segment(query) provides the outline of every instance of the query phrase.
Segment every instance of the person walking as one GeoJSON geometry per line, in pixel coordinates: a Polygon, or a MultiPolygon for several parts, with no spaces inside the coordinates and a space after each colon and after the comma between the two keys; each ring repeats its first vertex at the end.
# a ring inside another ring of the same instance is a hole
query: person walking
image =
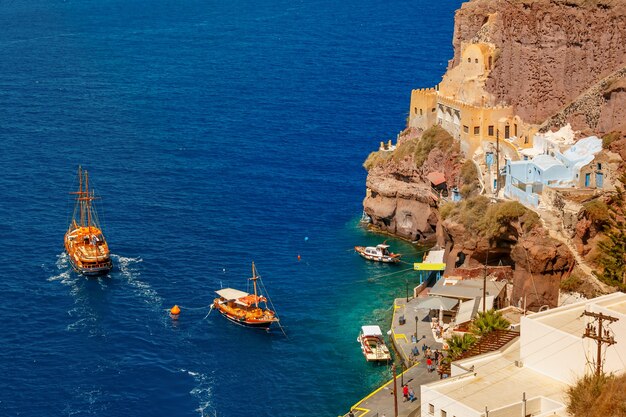
{"type": "Polygon", "coordinates": [[[429,357],[426,362],[427,364],[427,366],[428,372],[432,372],[432,363],[433,363],[431,358],[429,357]]]}
{"type": "Polygon", "coordinates": [[[408,401],[409,397],[409,389],[407,384],[406,383],[403,387],[403,402],[404,402],[408,401]]]}

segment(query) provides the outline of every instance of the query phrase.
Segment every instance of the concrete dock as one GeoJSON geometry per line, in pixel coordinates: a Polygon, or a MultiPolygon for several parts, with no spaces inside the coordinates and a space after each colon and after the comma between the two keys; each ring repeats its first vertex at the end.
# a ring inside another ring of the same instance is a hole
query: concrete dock
{"type": "MultiPolygon", "coordinates": [[[[404,417],[420,416],[420,385],[440,379],[437,372],[428,372],[421,348],[424,343],[433,350],[442,348],[441,343],[437,343],[434,339],[428,314],[428,310],[415,311],[415,306],[422,298],[411,299],[407,302],[406,297],[394,300],[393,313],[390,338],[396,350],[400,355],[404,366],[398,366],[396,380],[398,403],[398,415],[404,417]],[[414,391],[416,398],[413,402],[403,402],[402,387],[401,382],[408,384],[414,391]],[[414,346],[417,346],[419,353],[416,357],[411,354],[414,346]],[[415,343],[412,337],[415,333],[417,325],[417,340],[415,343]],[[404,317],[404,323],[400,324],[400,317],[404,317]]],[[[351,410],[355,417],[373,417],[394,417],[393,378],[352,406],[351,410]]],[[[348,416],[347,412],[344,416],[348,416]]]]}

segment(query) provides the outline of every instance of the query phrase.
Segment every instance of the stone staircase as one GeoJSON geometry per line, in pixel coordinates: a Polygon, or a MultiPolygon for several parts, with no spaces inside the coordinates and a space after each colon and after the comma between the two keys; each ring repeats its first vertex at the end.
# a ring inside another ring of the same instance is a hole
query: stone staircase
{"type": "Polygon", "coordinates": [[[548,231],[550,237],[564,244],[569,249],[573,256],[579,269],[587,276],[589,282],[601,292],[603,293],[607,293],[611,292],[609,287],[597,278],[592,267],[585,261],[578,251],[570,238],[566,234],[564,230],[562,219],[552,211],[545,208],[539,208],[534,210],[538,214],[543,225],[548,231]]]}

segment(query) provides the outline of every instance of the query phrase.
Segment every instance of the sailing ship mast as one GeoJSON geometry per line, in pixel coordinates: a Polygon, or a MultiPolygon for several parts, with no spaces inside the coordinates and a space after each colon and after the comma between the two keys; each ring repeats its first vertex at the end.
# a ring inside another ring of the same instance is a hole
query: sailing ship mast
{"type": "Polygon", "coordinates": [[[76,192],[72,192],[72,194],[76,194],[79,202],[80,218],[80,223],[78,226],[83,227],[87,226],[91,233],[92,224],[91,205],[91,201],[96,199],[95,195],[89,191],[89,184],[88,171],[83,171],[79,165],[79,190],[76,192]],[[83,188],[83,174],[84,176],[84,191],[83,188]],[[87,221],[87,225],[85,225],[85,218],[87,221]]]}
{"type": "Polygon", "coordinates": [[[256,282],[258,278],[257,276],[254,262],[252,262],[252,273],[253,275],[251,279],[253,282],[254,293],[255,307],[258,308],[258,301],[257,290],[257,286],[256,282]]]}
{"type": "Polygon", "coordinates": [[[99,224],[97,213],[93,212],[92,202],[96,199],[95,192],[89,189],[89,181],[88,172],[79,165],[78,169],[79,183],[79,190],[71,193],[77,196],[71,223],[65,236],[65,248],[75,269],[79,272],[89,275],[95,275],[108,272],[112,266],[109,249],[99,224]]]}

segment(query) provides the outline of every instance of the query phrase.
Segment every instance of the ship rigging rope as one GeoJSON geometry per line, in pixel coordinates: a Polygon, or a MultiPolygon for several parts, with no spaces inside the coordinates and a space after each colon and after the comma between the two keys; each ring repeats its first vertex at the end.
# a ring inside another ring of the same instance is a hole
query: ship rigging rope
{"type": "MultiPolygon", "coordinates": [[[[186,310],[204,310],[213,306],[213,304],[211,304],[206,306],[200,307],[188,307],[180,305],[177,306],[180,308],[186,310]]],[[[167,311],[171,310],[169,308],[168,308],[163,309],[167,311]]]]}
{"type": "MultiPolygon", "coordinates": [[[[266,289],[264,284],[262,280],[263,279],[259,279],[259,285],[264,293],[265,293],[265,296],[275,314],[276,312],[276,308],[275,308],[267,290],[266,289]]],[[[286,333],[284,327],[281,325],[280,320],[276,322],[279,327],[286,338],[289,339],[289,338],[286,333]]],[[[256,275],[259,277],[260,278],[260,275],[256,275]]]]}
{"type": "Polygon", "coordinates": [[[411,268],[409,268],[394,272],[386,274],[379,275],[371,277],[366,280],[360,280],[363,281],[369,281],[371,280],[385,277],[398,274],[407,272],[411,270],[413,270],[412,266],[411,268]]]}

